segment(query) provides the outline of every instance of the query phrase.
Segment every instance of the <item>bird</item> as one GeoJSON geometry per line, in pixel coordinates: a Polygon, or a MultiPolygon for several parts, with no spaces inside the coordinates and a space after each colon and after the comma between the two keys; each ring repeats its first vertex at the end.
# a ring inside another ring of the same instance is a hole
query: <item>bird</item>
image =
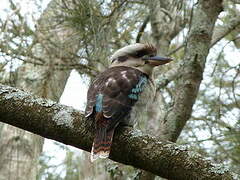
{"type": "Polygon", "coordinates": [[[99,74],[91,84],[87,93],[87,103],[85,111],[85,118],[90,119],[94,126],[94,132],[95,136],[93,142],[91,152],[91,162],[92,162],[99,158],[108,158],[110,153],[114,132],[117,126],[122,125],[133,126],[140,113],[146,111],[146,105],[150,103],[153,99],[155,92],[153,78],[153,71],[154,67],[168,63],[172,61],[172,58],[157,56],[157,51],[156,47],[149,43],[134,43],[136,44],[131,44],[117,50],[110,58],[110,66],[103,72],[99,74]]]}

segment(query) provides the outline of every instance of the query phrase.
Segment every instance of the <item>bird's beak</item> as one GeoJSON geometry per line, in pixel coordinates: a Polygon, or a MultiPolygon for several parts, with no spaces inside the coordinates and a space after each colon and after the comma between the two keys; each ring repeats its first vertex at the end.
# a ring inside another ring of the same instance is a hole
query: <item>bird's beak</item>
{"type": "Polygon", "coordinates": [[[154,56],[152,57],[145,57],[142,59],[146,61],[150,64],[156,66],[162,65],[168,63],[172,61],[173,59],[168,57],[154,56]]]}

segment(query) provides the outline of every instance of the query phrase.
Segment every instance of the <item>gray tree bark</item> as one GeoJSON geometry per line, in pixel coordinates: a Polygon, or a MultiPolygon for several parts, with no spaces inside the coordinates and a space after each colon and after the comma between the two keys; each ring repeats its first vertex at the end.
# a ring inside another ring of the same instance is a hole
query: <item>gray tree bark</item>
{"type": "MultiPolygon", "coordinates": [[[[169,74],[175,81],[174,91],[172,91],[173,97],[172,101],[175,103],[168,107],[164,106],[165,102],[159,88],[156,94],[155,102],[152,109],[155,109],[150,117],[150,122],[148,122],[149,129],[151,129],[153,134],[155,134],[165,140],[176,142],[186,122],[191,116],[193,105],[197,96],[202,77],[206,59],[209,51],[215,22],[222,9],[222,1],[198,1],[197,5],[194,6],[192,17],[190,17],[191,14],[188,12],[189,16],[183,16],[178,13],[178,4],[182,3],[181,6],[183,6],[184,2],[164,1],[151,1],[150,8],[153,12],[151,18],[151,23],[153,32],[152,35],[156,45],[159,49],[160,54],[167,55],[171,40],[184,28],[188,21],[190,25],[190,29],[188,33],[187,44],[183,60],[180,60],[172,63],[170,69],[169,74]],[[159,127],[155,125],[159,123],[159,127]]],[[[154,179],[151,173],[144,172],[143,175],[149,177],[150,179],[154,179]]],[[[166,70],[160,69],[161,73],[168,71],[166,70]]]]}
{"type": "MultiPolygon", "coordinates": [[[[204,159],[196,153],[187,150],[187,148],[182,146],[178,146],[172,143],[163,141],[151,135],[144,134],[140,131],[129,128],[118,128],[118,129],[114,137],[110,158],[115,161],[119,162],[149,171],[154,174],[167,178],[179,180],[192,179],[209,179],[224,180],[233,179],[228,170],[217,165],[213,165],[210,161],[204,159]]],[[[0,85],[0,121],[4,122],[54,140],[80,148],[87,151],[91,150],[93,135],[92,128],[88,120],[84,118],[83,113],[70,107],[58,104],[52,101],[34,97],[30,94],[12,87],[0,85]]]]}
{"type": "Polygon", "coordinates": [[[206,60],[211,44],[212,36],[215,23],[217,18],[219,14],[222,10],[222,0],[215,0],[207,1],[203,0],[198,2],[193,16],[190,30],[188,36],[187,44],[185,54],[183,60],[178,62],[179,64],[178,75],[174,92],[174,104],[171,108],[171,111],[165,115],[164,119],[161,120],[161,127],[160,136],[168,140],[175,142],[180,134],[185,124],[190,117],[192,112],[192,108],[198,93],[200,84],[202,79],[204,69],[206,60]]]}
{"type": "MultiPolygon", "coordinates": [[[[33,55],[45,61],[43,66],[27,63],[18,68],[17,73],[16,87],[21,88],[41,97],[48,98],[58,102],[64,89],[65,85],[70,73],[70,70],[61,71],[57,70],[54,70],[53,65],[58,63],[61,64],[64,59],[72,57],[68,54],[75,54],[78,49],[76,41],[68,42],[69,36],[72,32],[70,29],[65,29],[52,20],[58,15],[55,10],[61,1],[56,1],[51,2],[38,23],[34,41],[37,41],[32,50],[33,55]]],[[[0,180],[17,180],[36,179],[38,171],[38,159],[42,150],[44,139],[39,136],[15,127],[8,125],[2,125],[0,145],[0,180]]],[[[34,59],[32,59],[33,63],[34,59]]]]}

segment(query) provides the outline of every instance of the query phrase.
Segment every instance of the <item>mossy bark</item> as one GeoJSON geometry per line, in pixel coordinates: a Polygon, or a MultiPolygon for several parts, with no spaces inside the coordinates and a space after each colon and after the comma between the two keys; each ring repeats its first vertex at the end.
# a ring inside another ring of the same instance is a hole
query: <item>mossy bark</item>
{"type": "MultiPolygon", "coordinates": [[[[117,129],[114,138],[110,158],[112,160],[146,170],[165,178],[180,180],[191,179],[209,179],[224,180],[233,179],[230,173],[225,169],[219,166],[214,165],[209,161],[204,159],[197,154],[188,150],[183,146],[177,146],[176,144],[168,142],[164,142],[157,138],[150,135],[144,134],[140,131],[129,128],[120,128],[117,129]]],[[[49,138],[90,152],[93,138],[92,129],[90,125],[89,120],[85,119],[83,113],[72,108],[47,100],[35,97],[28,93],[8,86],[0,85],[0,121],[4,122],[23,129],[47,138],[49,138]]]]}

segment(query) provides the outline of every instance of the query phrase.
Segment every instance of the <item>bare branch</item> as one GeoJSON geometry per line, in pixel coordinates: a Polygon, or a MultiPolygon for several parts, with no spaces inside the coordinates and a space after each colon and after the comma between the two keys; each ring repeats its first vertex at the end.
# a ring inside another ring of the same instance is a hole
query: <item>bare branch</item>
{"type": "MultiPolygon", "coordinates": [[[[230,18],[229,22],[230,22],[229,24],[225,24],[222,26],[217,26],[214,31],[213,34],[212,40],[211,43],[211,47],[213,46],[221,40],[226,36],[233,31],[239,26],[240,26],[240,16],[235,16],[231,18],[230,18]]],[[[186,43],[182,43],[184,44],[179,45],[177,48],[172,50],[173,51],[168,52],[167,56],[169,56],[177,52],[181,49],[185,47],[186,45],[186,43]]]]}
{"type": "MultiPolygon", "coordinates": [[[[205,160],[197,154],[188,150],[183,146],[178,146],[173,143],[160,141],[158,138],[145,134],[131,128],[118,128],[114,138],[110,159],[119,162],[137,167],[151,172],[162,177],[176,180],[191,179],[228,180],[233,179],[230,173],[225,169],[218,166],[214,165],[209,161],[205,160]]],[[[48,138],[67,144],[71,145],[90,152],[93,137],[89,121],[84,118],[83,113],[70,107],[59,104],[52,101],[34,97],[29,93],[8,86],[0,85],[0,121],[7,123],[42,136],[48,138]]]]}
{"type": "Polygon", "coordinates": [[[136,38],[136,43],[139,43],[142,36],[147,25],[150,20],[150,16],[147,16],[143,22],[143,23],[140,28],[138,34],[136,38]]]}
{"type": "Polygon", "coordinates": [[[209,1],[199,0],[196,9],[194,10],[191,28],[188,34],[188,41],[183,61],[179,61],[179,66],[178,70],[179,74],[176,82],[174,104],[172,109],[166,116],[166,122],[162,123],[163,125],[162,129],[163,129],[160,133],[161,136],[174,142],[176,141],[187,121],[190,117],[192,112],[192,108],[198,93],[200,84],[202,79],[204,69],[206,60],[209,50],[211,42],[213,30],[215,23],[219,14],[222,10],[222,0],[213,0],[209,1]]]}

